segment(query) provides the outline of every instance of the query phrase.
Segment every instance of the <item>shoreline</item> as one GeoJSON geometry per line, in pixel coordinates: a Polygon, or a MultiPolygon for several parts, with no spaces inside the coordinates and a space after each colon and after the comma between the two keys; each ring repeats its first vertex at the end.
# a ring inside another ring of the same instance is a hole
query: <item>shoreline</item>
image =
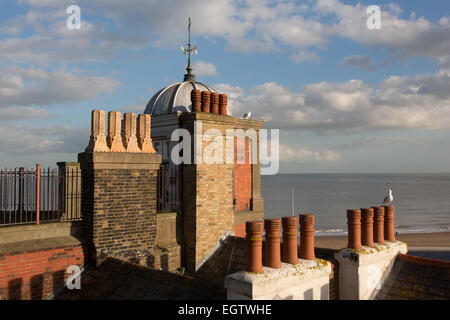
{"type": "MultiPolygon", "coordinates": [[[[450,252],[450,232],[437,232],[435,233],[410,233],[400,234],[396,235],[396,239],[400,241],[406,242],[409,248],[430,248],[428,249],[447,248],[450,252]]],[[[335,249],[339,249],[347,247],[347,235],[335,235],[331,236],[327,235],[321,235],[319,236],[315,236],[315,247],[335,249]]]]}

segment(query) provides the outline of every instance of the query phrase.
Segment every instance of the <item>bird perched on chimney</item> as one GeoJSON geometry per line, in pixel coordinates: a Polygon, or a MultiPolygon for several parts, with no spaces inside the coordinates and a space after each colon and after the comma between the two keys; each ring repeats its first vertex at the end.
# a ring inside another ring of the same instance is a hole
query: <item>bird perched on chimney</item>
{"type": "Polygon", "coordinates": [[[383,205],[389,205],[393,200],[392,190],[390,189],[388,189],[388,196],[387,194],[383,201],[383,205]]]}
{"type": "Polygon", "coordinates": [[[251,116],[251,111],[249,111],[249,112],[244,114],[242,117],[244,119],[249,119],[251,116]]]}

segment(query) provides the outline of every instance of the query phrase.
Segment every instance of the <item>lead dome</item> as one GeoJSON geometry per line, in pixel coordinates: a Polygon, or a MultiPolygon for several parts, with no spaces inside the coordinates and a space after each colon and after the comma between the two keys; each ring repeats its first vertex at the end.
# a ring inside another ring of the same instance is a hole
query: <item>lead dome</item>
{"type": "MultiPolygon", "coordinates": [[[[206,84],[192,80],[188,80],[171,84],[157,92],[150,100],[146,107],[144,113],[156,116],[176,113],[181,112],[181,113],[192,112],[191,91],[195,89],[200,91],[219,92],[212,87],[206,84]]],[[[227,114],[232,115],[231,109],[228,104],[227,109],[227,114]]]]}

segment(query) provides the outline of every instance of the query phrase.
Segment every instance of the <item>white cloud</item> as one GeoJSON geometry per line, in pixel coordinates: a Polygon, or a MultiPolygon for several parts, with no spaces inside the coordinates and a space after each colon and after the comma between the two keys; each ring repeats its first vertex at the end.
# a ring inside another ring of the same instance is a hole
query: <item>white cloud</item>
{"type": "Polygon", "coordinates": [[[193,65],[193,73],[196,75],[200,76],[204,75],[209,76],[214,76],[218,75],[217,69],[216,69],[215,65],[209,62],[203,61],[196,61],[193,65]]]}
{"type": "Polygon", "coordinates": [[[363,55],[350,55],[345,57],[344,58],[340,64],[342,66],[349,66],[357,68],[368,71],[372,71],[376,69],[372,60],[369,56],[363,55]]]}
{"type": "Polygon", "coordinates": [[[418,145],[427,143],[431,143],[431,141],[422,138],[414,137],[390,137],[381,136],[377,137],[370,137],[366,138],[358,139],[349,143],[335,145],[334,148],[341,150],[348,149],[358,148],[363,147],[385,147],[390,145],[394,145],[398,144],[403,145],[418,145]]]}
{"type": "Polygon", "coordinates": [[[313,151],[307,148],[299,146],[291,146],[284,144],[280,144],[280,161],[285,162],[334,162],[342,158],[341,155],[331,150],[317,151],[313,151]]]}
{"type": "Polygon", "coordinates": [[[300,50],[295,54],[290,57],[295,63],[300,63],[308,61],[319,62],[320,60],[316,52],[312,52],[304,50],[300,50]]]}
{"type": "Polygon", "coordinates": [[[392,76],[386,79],[377,87],[369,85],[360,80],[352,80],[341,83],[321,82],[304,86],[297,93],[273,82],[262,84],[248,90],[226,84],[219,84],[214,86],[221,92],[229,94],[230,105],[234,114],[241,114],[251,109],[255,118],[261,118],[267,120],[267,127],[313,131],[320,134],[327,134],[337,132],[352,132],[381,129],[414,129],[437,130],[450,130],[450,76],[446,72],[428,75],[420,75],[413,77],[402,77],[392,76]]]}
{"type": "Polygon", "coordinates": [[[243,52],[267,52],[272,51],[287,52],[293,62],[319,61],[318,54],[310,49],[324,49],[331,36],[338,35],[375,49],[387,49],[391,54],[380,67],[384,67],[393,61],[418,56],[434,59],[444,68],[450,68],[450,17],[442,17],[436,24],[422,17],[418,18],[402,19],[403,9],[397,4],[389,3],[382,7],[382,30],[370,30],[366,27],[367,13],[364,4],[347,5],[337,0],[319,0],[308,3],[243,0],[244,1],[222,0],[211,1],[203,0],[178,1],[140,0],[79,0],[78,4],[82,10],[82,28],[75,32],[65,27],[66,14],[65,9],[71,1],[51,1],[22,0],[31,7],[26,14],[1,26],[0,31],[12,35],[22,34],[25,27],[31,27],[36,33],[32,35],[0,40],[0,59],[6,61],[48,64],[54,61],[100,61],[114,58],[119,51],[145,48],[149,41],[156,46],[177,47],[186,41],[186,16],[192,16],[192,32],[194,37],[218,37],[224,39],[232,50],[243,52]],[[104,18],[101,22],[88,20],[90,16],[97,16],[99,11],[104,18]]]}
{"type": "Polygon", "coordinates": [[[4,108],[0,108],[0,121],[15,120],[20,120],[32,118],[50,118],[53,116],[47,111],[42,109],[38,109],[31,107],[8,107],[4,108]]]}
{"type": "Polygon", "coordinates": [[[6,69],[1,72],[0,81],[0,108],[15,106],[30,106],[35,105],[44,106],[48,106],[56,104],[93,99],[103,93],[113,93],[115,88],[121,84],[112,77],[106,77],[83,75],[78,75],[65,71],[49,71],[32,67],[26,68],[12,67],[6,69]]]}
{"type": "Polygon", "coordinates": [[[67,126],[53,125],[41,127],[31,127],[8,124],[0,125],[0,149],[2,153],[13,154],[17,155],[24,154],[29,155],[33,154],[65,152],[70,153],[80,152],[87,146],[89,139],[89,129],[81,128],[74,128],[67,126]]]}
{"type": "Polygon", "coordinates": [[[422,17],[416,19],[413,17],[409,20],[398,18],[402,11],[398,5],[392,4],[385,7],[386,10],[381,10],[381,30],[370,30],[366,27],[367,15],[366,10],[367,6],[363,6],[359,2],[356,6],[346,5],[337,0],[318,0],[315,5],[314,9],[324,15],[331,15],[337,18],[337,22],[331,26],[332,32],[346,38],[351,39],[370,48],[381,49],[388,49],[392,56],[387,59],[385,65],[393,61],[400,59],[407,59],[414,56],[421,56],[431,58],[437,60],[442,68],[450,67],[449,63],[450,49],[450,24],[447,17],[442,17],[436,25],[422,17]]]}

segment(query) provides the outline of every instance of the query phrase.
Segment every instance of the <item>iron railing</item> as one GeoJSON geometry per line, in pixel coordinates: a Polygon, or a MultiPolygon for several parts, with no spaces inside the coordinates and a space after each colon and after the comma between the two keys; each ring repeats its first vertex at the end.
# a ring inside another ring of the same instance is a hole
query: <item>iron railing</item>
{"type": "Polygon", "coordinates": [[[77,220],[81,219],[80,205],[81,199],[80,195],[81,193],[80,187],[81,178],[80,171],[75,169],[70,170],[46,169],[41,169],[38,163],[36,169],[20,168],[0,170],[0,226],[24,224],[38,224],[48,222],[77,220]]]}

